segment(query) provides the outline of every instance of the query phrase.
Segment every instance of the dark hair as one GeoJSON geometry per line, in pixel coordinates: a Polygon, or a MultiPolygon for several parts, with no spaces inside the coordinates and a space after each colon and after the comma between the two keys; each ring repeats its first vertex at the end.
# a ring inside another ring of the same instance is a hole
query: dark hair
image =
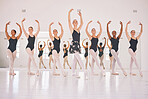
{"type": "Polygon", "coordinates": [[[102,46],[102,42],[101,41],[100,46],[102,46]]]}
{"type": "Polygon", "coordinates": [[[132,31],[136,31],[135,30],[131,30],[130,34],[132,31]]]}
{"type": "Polygon", "coordinates": [[[52,44],[50,41],[49,43],[50,47],[52,44]]]}
{"type": "Polygon", "coordinates": [[[42,45],[40,45],[40,48],[42,48],[42,45]]]}
{"type": "Polygon", "coordinates": [[[64,44],[64,47],[66,47],[66,44],[64,44]]]}
{"type": "Polygon", "coordinates": [[[11,30],[14,31],[16,34],[16,30],[14,29],[11,30]]]}
{"type": "Polygon", "coordinates": [[[88,42],[86,42],[86,45],[88,45],[88,42]]]}
{"type": "Polygon", "coordinates": [[[33,27],[32,26],[28,27],[31,28],[33,31],[33,27]]]}

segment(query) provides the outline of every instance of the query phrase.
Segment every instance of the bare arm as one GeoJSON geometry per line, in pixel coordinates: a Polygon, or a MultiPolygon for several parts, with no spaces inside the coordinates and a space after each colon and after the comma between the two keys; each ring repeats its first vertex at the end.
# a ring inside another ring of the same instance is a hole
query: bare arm
{"type": "Polygon", "coordinates": [[[70,45],[69,41],[67,41],[68,43],[68,45],[67,49],[69,49],[70,45]]]}
{"type": "Polygon", "coordinates": [[[82,41],[82,45],[85,49],[86,47],[84,45],[84,41],[87,39],[85,39],[82,41]]]}
{"type": "Polygon", "coordinates": [[[100,26],[100,31],[98,35],[97,36],[98,40],[102,32],[102,27],[100,22],[98,20],[97,22],[100,26]]]}
{"type": "Polygon", "coordinates": [[[44,49],[46,45],[45,41],[42,42],[44,42],[44,46],[43,49],[44,49]]]}
{"type": "Polygon", "coordinates": [[[107,39],[107,45],[110,50],[111,48],[111,46],[109,46],[108,41],[110,39],[107,39]]]}
{"type": "Polygon", "coordinates": [[[80,16],[80,26],[78,28],[79,32],[80,31],[83,25],[83,20],[81,12],[79,11],[78,15],[80,16]]]}
{"type": "Polygon", "coordinates": [[[49,35],[52,41],[54,40],[54,37],[52,36],[51,29],[51,25],[55,23],[52,22],[49,26],[49,35]]]}
{"type": "Polygon", "coordinates": [[[28,38],[29,36],[24,27],[23,23],[25,20],[25,18],[24,18],[21,23],[22,25],[22,29],[26,37],[28,38]]]}
{"type": "Polygon", "coordinates": [[[61,29],[61,33],[59,37],[60,37],[60,40],[63,36],[63,31],[64,33],[62,25],[59,21],[58,23],[60,25],[61,29]]]}
{"type": "Polygon", "coordinates": [[[35,37],[37,37],[38,33],[39,35],[40,29],[40,24],[38,20],[34,20],[38,23],[38,29],[36,33],[35,32],[35,37]]]}
{"type": "Polygon", "coordinates": [[[138,40],[141,36],[143,31],[143,27],[142,23],[139,23],[140,27],[141,25],[141,30],[138,36],[137,37],[138,40]]]}
{"type": "Polygon", "coordinates": [[[5,33],[8,40],[10,39],[10,37],[7,31],[7,27],[10,23],[10,21],[6,24],[5,29],[5,33]]]}
{"type": "Polygon", "coordinates": [[[130,40],[131,37],[129,35],[128,30],[127,32],[128,26],[131,22],[130,20],[126,25],[126,26],[125,30],[127,39],[130,40]]]}
{"type": "Polygon", "coordinates": [[[22,31],[21,26],[17,23],[15,23],[19,26],[20,32],[18,36],[17,35],[17,40],[21,37],[22,33],[22,31]]]}
{"type": "Polygon", "coordinates": [[[72,8],[68,13],[68,21],[69,27],[71,34],[73,32],[73,28],[71,23],[71,19],[70,14],[73,10],[72,8]]]}
{"type": "Polygon", "coordinates": [[[120,33],[118,36],[119,40],[121,36],[123,31],[123,23],[120,21],[121,26],[120,33]]]}
{"type": "Polygon", "coordinates": [[[109,30],[109,25],[111,22],[110,20],[107,24],[107,33],[110,40],[111,38],[111,36],[109,30]]]}
{"type": "Polygon", "coordinates": [[[92,39],[92,38],[88,31],[88,28],[89,24],[93,21],[90,21],[87,25],[85,30],[87,35],[90,40],[92,39]]]}
{"type": "Polygon", "coordinates": [[[38,44],[38,51],[39,49],[39,45],[41,41],[39,41],[38,44]]]}
{"type": "Polygon", "coordinates": [[[48,38],[47,43],[48,49],[49,47],[49,43],[48,45],[49,40],[48,38]]]}
{"type": "Polygon", "coordinates": [[[104,37],[105,41],[104,46],[105,49],[106,43],[106,38],[104,37]]]}

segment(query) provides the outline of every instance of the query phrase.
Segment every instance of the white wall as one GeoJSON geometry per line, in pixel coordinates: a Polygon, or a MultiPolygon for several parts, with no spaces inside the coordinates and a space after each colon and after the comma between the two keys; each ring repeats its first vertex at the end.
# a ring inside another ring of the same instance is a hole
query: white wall
{"type": "MultiPolygon", "coordinates": [[[[103,33],[101,37],[106,36],[106,23],[110,20],[112,20],[112,25],[111,23],[110,30],[116,29],[118,33],[120,28],[119,21],[123,21],[124,25],[124,29],[127,21],[131,19],[132,23],[129,28],[129,30],[134,29],[137,31],[137,35],[140,30],[140,26],[138,25],[139,21],[143,23],[144,27],[144,31],[138,46],[138,53],[137,57],[139,62],[144,70],[148,70],[148,64],[146,56],[148,55],[146,49],[148,48],[147,39],[148,33],[147,35],[148,29],[145,27],[148,27],[148,21],[147,17],[148,17],[147,13],[148,7],[147,8],[148,1],[146,0],[43,0],[0,0],[0,21],[1,43],[0,43],[3,48],[0,48],[1,62],[7,62],[6,57],[5,59],[6,56],[2,51],[7,48],[4,44],[6,44],[6,40],[2,39],[4,38],[4,33],[3,35],[5,25],[9,20],[13,23],[9,26],[9,32],[12,28],[16,28],[18,31],[18,27],[15,25],[15,22],[20,22],[25,16],[26,20],[25,24],[26,30],[29,26],[33,26],[36,31],[37,25],[34,20],[37,19],[40,21],[41,27],[41,31],[48,31],[48,27],[49,23],[53,21],[56,23],[52,28],[56,27],[60,32],[59,28],[60,29],[56,22],[60,21],[63,25],[64,29],[64,33],[65,33],[63,38],[64,40],[68,40],[71,36],[69,32],[68,24],[67,19],[67,14],[70,8],[74,8],[75,10],[72,14],[72,18],[76,18],[79,19],[78,15],[76,15],[76,9],[81,9],[82,11],[84,21],[84,25],[81,31],[81,37],[82,39],[87,37],[84,30],[88,21],[92,19],[94,21],[90,26],[89,30],[93,27],[99,28],[95,21],[99,20],[102,24],[103,29],[103,33]],[[22,9],[26,9],[26,13],[21,13],[22,9]],[[133,9],[138,11],[137,13],[133,13],[133,9]]],[[[125,34],[122,35],[123,39],[121,40],[120,47],[120,56],[123,63],[127,68],[129,63],[130,62],[125,61],[125,59],[129,61],[128,52],[127,54],[128,43],[125,37],[125,34]]],[[[23,34],[21,41],[20,39],[21,45],[21,50],[22,52],[20,56],[24,56],[16,60],[20,61],[16,63],[16,66],[25,65],[27,62],[27,56],[25,51],[26,43],[26,39],[23,34]]],[[[43,36],[47,35],[49,34],[39,34],[43,36]]],[[[7,63],[3,64],[4,65],[7,63]]]]}

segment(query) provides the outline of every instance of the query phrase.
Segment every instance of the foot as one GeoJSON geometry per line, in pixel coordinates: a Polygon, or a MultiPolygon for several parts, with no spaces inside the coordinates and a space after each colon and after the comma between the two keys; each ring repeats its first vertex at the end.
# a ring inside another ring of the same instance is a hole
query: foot
{"type": "Polygon", "coordinates": [[[142,71],[141,73],[140,71],[140,76],[143,77],[142,71]]]}
{"type": "Polygon", "coordinates": [[[71,75],[77,78],[79,78],[81,77],[77,74],[76,74],[71,75]]]}
{"type": "Polygon", "coordinates": [[[57,73],[53,73],[53,76],[59,76],[61,75],[57,73]]]}
{"type": "Polygon", "coordinates": [[[124,70],[123,74],[126,76],[127,76],[127,74],[124,70]]]}
{"type": "Polygon", "coordinates": [[[72,68],[70,67],[69,67],[70,69],[72,68]]]}
{"type": "Polygon", "coordinates": [[[104,65],[103,68],[104,69],[105,69],[104,65]]]}
{"type": "Polygon", "coordinates": [[[37,70],[36,75],[39,76],[39,71],[38,72],[37,70]]]}
{"type": "Polygon", "coordinates": [[[94,73],[91,74],[94,76],[98,76],[98,74],[94,73]]]}
{"type": "Polygon", "coordinates": [[[46,66],[43,67],[46,69],[46,66]]]}
{"type": "Polygon", "coordinates": [[[35,73],[29,72],[28,71],[28,75],[35,75],[35,73]]]}
{"type": "Polygon", "coordinates": [[[65,72],[63,72],[63,76],[66,77],[67,75],[67,73],[65,72]]]}
{"type": "Polygon", "coordinates": [[[135,76],[137,75],[133,73],[129,73],[131,74],[130,75],[135,76]]]}
{"type": "Polygon", "coordinates": [[[119,73],[112,73],[112,75],[119,75],[119,73]]]}
{"type": "Polygon", "coordinates": [[[56,69],[58,69],[57,66],[56,69]]]}
{"type": "Polygon", "coordinates": [[[9,75],[12,75],[13,76],[17,74],[13,73],[9,73],[9,75]]]}

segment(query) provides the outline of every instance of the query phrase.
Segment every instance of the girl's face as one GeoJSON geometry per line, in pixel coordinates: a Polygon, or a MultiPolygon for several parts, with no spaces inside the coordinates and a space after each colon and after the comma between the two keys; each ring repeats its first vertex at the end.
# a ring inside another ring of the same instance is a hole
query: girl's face
{"type": "Polygon", "coordinates": [[[114,31],[116,30],[112,31],[112,35],[115,36],[116,36],[116,31],[114,31]]]}
{"type": "Polygon", "coordinates": [[[95,35],[96,33],[96,29],[94,27],[91,31],[91,33],[95,35]]]}
{"type": "Polygon", "coordinates": [[[73,20],[73,24],[76,28],[78,24],[78,21],[75,19],[73,20]]]}
{"type": "Polygon", "coordinates": [[[135,35],[135,30],[132,30],[131,32],[131,36],[134,37],[135,35]]]}
{"type": "Polygon", "coordinates": [[[55,35],[59,34],[58,33],[58,32],[55,28],[53,31],[54,36],[55,35]]]}
{"type": "Polygon", "coordinates": [[[31,33],[33,33],[33,28],[31,27],[28,28],[29,33],[33,34],[31,33]]]}
{"type": "Polygon", "coordinates": [[[11,35],[14,36],[15,36],[16,32],[15,30],[11,30],[11,35]]]}

